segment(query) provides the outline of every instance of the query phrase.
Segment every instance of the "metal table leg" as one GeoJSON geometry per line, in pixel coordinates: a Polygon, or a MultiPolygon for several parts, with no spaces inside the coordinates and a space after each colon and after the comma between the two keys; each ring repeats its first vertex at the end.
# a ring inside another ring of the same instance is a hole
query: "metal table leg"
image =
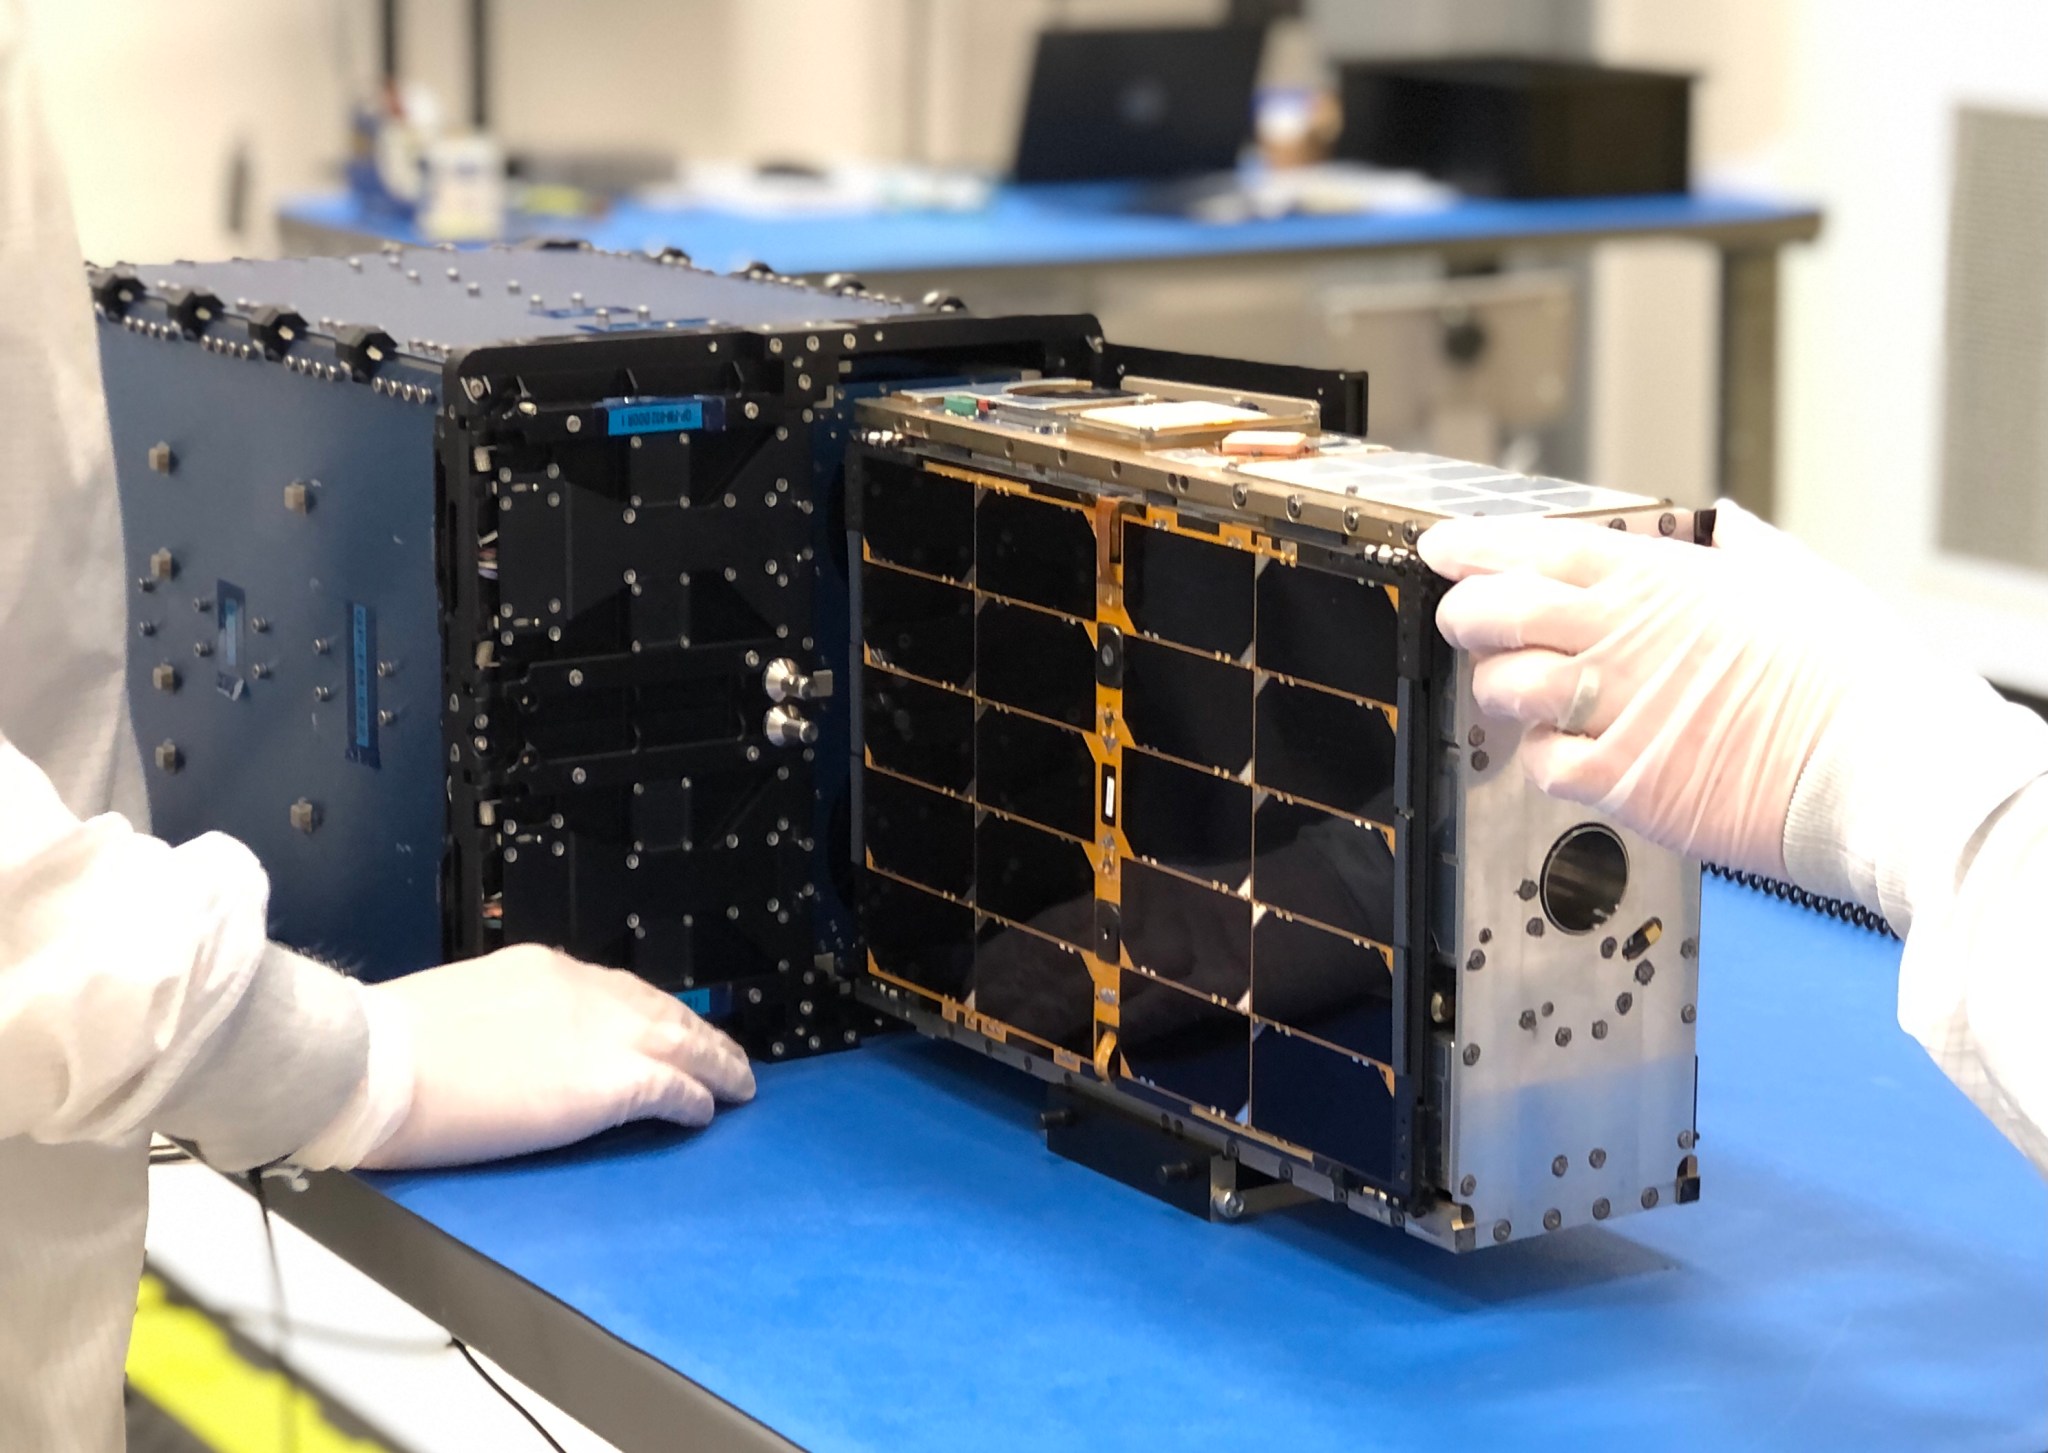
{"type": "Polygon", "coordinates": [[[1720,493],[1764,518],[1771,518],[1776,502],[1779,258],[1776,247],[1737,248],[1723,250],[1720,322],[1718,479],[1720,493]]]}

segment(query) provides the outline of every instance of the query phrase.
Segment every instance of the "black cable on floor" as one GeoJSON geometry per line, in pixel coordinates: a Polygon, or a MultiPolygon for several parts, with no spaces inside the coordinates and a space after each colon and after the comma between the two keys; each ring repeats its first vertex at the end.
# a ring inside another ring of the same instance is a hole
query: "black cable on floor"
{"type": "MultiPolygon", "coordinates": [[[[248,1179],[261,1214],[269,1262],[275,1310],[273,1321],[278,1346],[271,1354],[286,1378],[288,1394],[297,1395],[304,1391],[297,1373],[284,1354],[285,1339],[300,1330],[291,1322],[285,1304],[283,1276],[262,1169],[248,1172],[248,1179]]],[[[554,1453],[567,1453],[536,1416],[486,1370],[464,1342],[451,1334],[446,1345],[455,1349],[490,1389],[520,1415],[554,1453]]],[[[400,1344],[394,1339],[381,1339],[367,1334],[359,1336],[334,1329],[313,1329],[318,1336],[381,1350],[424,1351],[420,1343],[400,1344]]],[[[283,1447],[287,1453],[296,1453],[295,1395],[286,1397],[283,1447]]]]}
{"type": "Polygon", "coordinates": [[[562,1446],[529,1410],[492,1377],[462,1340],[451,1335],[450,1343],[484,1382],[488,1385],[510,1406],[524,1418],[555,1453],[566,1453],[562,1446]]]}

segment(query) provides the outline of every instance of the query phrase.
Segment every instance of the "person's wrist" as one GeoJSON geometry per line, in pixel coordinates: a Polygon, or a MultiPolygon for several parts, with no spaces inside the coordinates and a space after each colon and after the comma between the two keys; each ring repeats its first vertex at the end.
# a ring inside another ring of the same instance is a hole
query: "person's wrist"
{"type": "Polygon", "coordinates": [[[380,992],[376,986],[357,985],[368,1031],[368,1049],[364,1075],[347,1105],[294,1159],[309,1169],[352,1168],[371,1158],[391,1140],[410,1114],[416,1085],[416,1046],[409,1012],[398,996],[380,992]]]}

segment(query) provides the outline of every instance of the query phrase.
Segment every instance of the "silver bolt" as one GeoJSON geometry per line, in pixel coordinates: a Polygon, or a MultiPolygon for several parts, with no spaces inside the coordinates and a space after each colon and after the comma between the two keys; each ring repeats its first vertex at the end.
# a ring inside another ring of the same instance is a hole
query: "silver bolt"
{"type": "Polygon", "coordinates": [[[1459,1194],[1469,1197],[1476,1192],[1476,1176],[1468,1174],[1461,1179],[1459,1186],[1459,1194]]]}
{"type": "Polygon", "coordinates": [[[1463,1063],[1468,1067],[1476,1064],[1480,1057],[1480,1047],[1474,1043],[1466,1047],[1462,1055],[1463,1063]]]}
{"type": "Polygon", "coordinates": [[[1696,1010],[1693,1004],[1685,1004],[1681,1010],[1681,1018],[1682,1022],[1689,1025],[1694,1023],[1696,1018],[1696,1010]]]}
{"type": "Polygon", "coordinates": [[[1554,1157],[1551,1166],[1553,1176],[1558,1177],[1564,1176],[1568,1169],[1568,1158],[1561,1154],[1554,1157]]]}
{"type": "Polygon", "coordinates": [[[333,689],[324,685],[314,687],[314,695],[317,702],[325,702],[331,700],[333,696],[333,689]]]}
{"type": "Polygon", "coordinates": [[[1544,1212],[1543,1221],[1544,1228],[1548,1231],[1555,1231],[1559,1229],[1562,1221],[1561,1212],[1554,1207],[1544,1212]]]}
{"type": "Polygon", "coordinates": [[[1657,1204],[1659,1199],[1659,1192],[1654,1186],[1643,1190],[1640,1200],[1644,1209],[1654,1208],[1657,1204]]]}
{"type": "Polygon", "coordinates": [[[1512,1237],[1512,1225],[1506,1218],[1496,1221],[1492,1229],[1493,1238],[1498,1243],[1504,1243],[1512,1237]]]}
{"type": "Polygon", "coordinates": [[[584,784],[587,780],[587,773],[585,769],[579,767],[572,770],[571,776],[572,782],[578,785],[584,784]]]}
{"type": "Polygon", "coordinates": [[[1589,1165],[1596,1170],[1605,1166],[1607,1155],[1603,1148],[1596,1147],[1589,1152],[1588,1159],[1589,1165]]]}
{"type": "Polygon", "coordinates": [[[570,414],[565,421],[565,429],[572,434],[580,432],[582,427],[582,421],[580,415],[570,414]]]}
{"type": "Polygon", "coordinates": [[[584,674],[580,668],[572,668],[568,675],[569,684],[573,686],[581,686],[585,679],[584,674]]]}
{"type": "Polygon", "coordinates": [[[1611,1213],[1611,1206],[1607,1197],[1597,1198],[1592,1207],[1592,1214],[1595,1220],[1606,1220],[1611,1213]]]}
{"type": "Polygon", "coordinates": [[[1213,1209],[1218,1217],[1227,1222],[1237,1222],[1244,1214],[1244,1203],[1241,1194],[1233,1189],[1221,1193],[1213,1199],[1213,1209]]]}

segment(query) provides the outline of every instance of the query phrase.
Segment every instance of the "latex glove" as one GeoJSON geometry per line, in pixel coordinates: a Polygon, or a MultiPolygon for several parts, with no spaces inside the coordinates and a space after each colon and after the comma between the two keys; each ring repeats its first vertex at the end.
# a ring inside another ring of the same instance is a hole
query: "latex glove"
{"type": "Polygon", "coordinates": [[[1473,690],[1482,710],[1526,723],[1520,760],[1541,789],[1595,807],[1665,846],[1733,866],[1784,876],[1783,833],[1794,787],[1815,746],[1855,682],[1855,633],[1844,633],[1833,608],[1818,618],[1803,571],[1836,573],[1795,543],[1731,505],[1719,523],[1715,549],[1573,521],[1451,521],[1425,531],[1416,547],[1430,567],[1458,582],[1439,605],[1438,622],[1448,641],[1477,655],[1473,690]]]}
{"type": "Polygon", "coordinates": [[[628,972],[598,968],[541,946],[526,945],[402,977],[362,990],[370,1025],[370,1064],[356,1103],[300,1156],[310,1166],[418,1167],[473,1162],[559,1146],[631,1120],[653,1117],[695,1127],[711,1121],[715,1101],[745,1102],[756,1092],[752,1070],[739,1046],[672,997],[628,972]]]}

